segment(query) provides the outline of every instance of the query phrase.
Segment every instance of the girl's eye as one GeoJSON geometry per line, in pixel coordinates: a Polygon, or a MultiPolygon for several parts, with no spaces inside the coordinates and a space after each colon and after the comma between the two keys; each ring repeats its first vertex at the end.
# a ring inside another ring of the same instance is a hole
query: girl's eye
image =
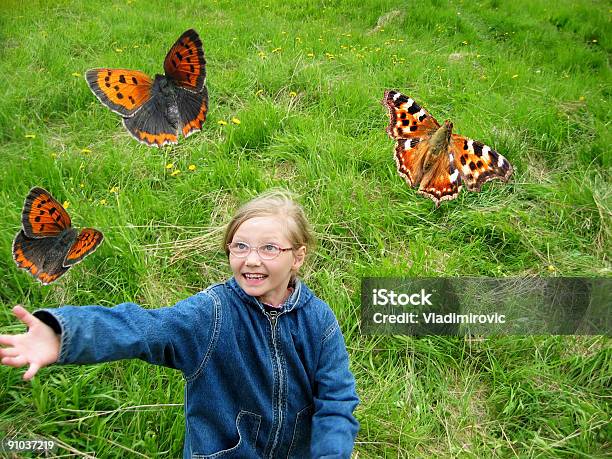
{"type": "Polygon", "coordinates": [[[262,246],[261,247],[260,249],[267,253],[271,254],[276,253],[279,251],[279,247],[273,244],[266,244],[262,246]]]}
{"type": "Polygon", "coordinates": [[[233,244],[233,246],[234,248],[240,251],[244,251],[249,249],[249,248],[248,244],[241,242],[237,242],[233,244]]]}

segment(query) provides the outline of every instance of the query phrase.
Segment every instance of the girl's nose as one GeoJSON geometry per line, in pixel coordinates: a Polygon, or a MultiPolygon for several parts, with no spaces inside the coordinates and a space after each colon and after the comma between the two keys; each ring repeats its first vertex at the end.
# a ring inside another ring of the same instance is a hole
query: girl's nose
{"type": "Polygon", "coordinates": [[[261,263],[261,257],[260,259],[258,252],[257,254],[257,250],[251,250],[249,254],[247,256],[245,262],[248,266],[259,266],[261,263]]]}

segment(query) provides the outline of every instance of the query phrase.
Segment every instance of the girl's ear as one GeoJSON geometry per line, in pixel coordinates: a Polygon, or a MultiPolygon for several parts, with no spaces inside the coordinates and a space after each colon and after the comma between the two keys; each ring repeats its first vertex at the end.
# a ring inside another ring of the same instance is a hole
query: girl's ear
{"type": "Polygon", "coordinates": [[[296,272],[302,265],[304,262],[306,254],[306,248],[305,246],[301,246],[300,248],[294,250],[294,261],[292,267],[292,271],[296,272]]]}

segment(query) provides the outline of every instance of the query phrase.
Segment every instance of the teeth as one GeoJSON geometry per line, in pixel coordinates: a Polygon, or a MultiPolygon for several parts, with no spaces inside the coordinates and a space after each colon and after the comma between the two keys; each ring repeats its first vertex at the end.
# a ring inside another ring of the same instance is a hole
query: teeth
{"type": "Polygon", "coordinates": [[[249,279],[262,279],[266,277],[265,275],[257,274],[244,274],[245,277],[249,279]]]}

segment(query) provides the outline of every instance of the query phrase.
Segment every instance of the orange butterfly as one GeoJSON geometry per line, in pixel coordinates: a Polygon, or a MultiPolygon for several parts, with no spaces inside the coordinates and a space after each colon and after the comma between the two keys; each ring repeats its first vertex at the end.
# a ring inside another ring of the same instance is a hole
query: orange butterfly
{"type": "Polygon", "coordinates": [[[469,191],[480,191],[482,185],[489,180],[496,179],[507,181],[513,171],[512,167],[505,157],[483,143],[452,133],[453,124],[447,119],[442,126],[429,113],[412,99],[396,91],[389,90],[385,92],[383,103],[389,111],[390,123],[386,131],[391,138],[396,139],[395,158],[398,170],[410,186],[417,187],[419,193],[432,199],[438,207],[441,201],[457,198],[463,182],[469,191]]]}
{"type": "Polygon", "coordinates": [[[25,201],[22,216],[22,230],[18,232],[13,243],[13,257],[18,267],[27,270],[44,285],[51,283],[61,276],[72,266],[94,251],[103,240],[103,234],[98,230],[91,228],[85,228],[79,233],[71,227],[71,219],[62,205],[52,197],[48,191],[38,187],[34,187],[30,191],[25,201]]]}
{"type": "Polygon", "coordinates": [[[208,94],[205,84],[206,77],[204,53],[201,40],[196,32],[192,28],[181,35],[167,54],[164,61],[165,75],[156,75],[153,81],[145,74],[135,70],[100,68],[87,70],[85,76],[90,88],[99,100],[114,112],[122,116],[124,125],[131,135],[140,142],[150,146],[160,147],[167,144],[177,144],[179,131],[186,137],[200,130],[205,120],[208,107],[208,94]]]}

